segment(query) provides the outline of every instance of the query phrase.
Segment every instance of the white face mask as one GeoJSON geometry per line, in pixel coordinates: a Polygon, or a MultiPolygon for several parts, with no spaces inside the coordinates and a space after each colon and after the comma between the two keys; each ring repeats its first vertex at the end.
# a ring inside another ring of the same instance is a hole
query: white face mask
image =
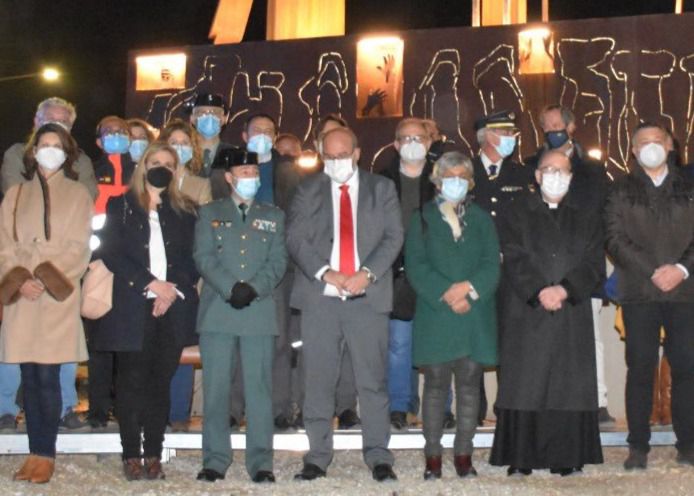
{"type": "Polygon", "coordinates": [[[39,148],[35,153],[36,160],[41,167],[49,171],[56,171],[66,160],[66,154],[62,149],[51,146],[39,148]]]}
{"type": "Polygon", "coordinates": [[[568,191],[572,179],[572,175],[567,175],[556,172],[547,172],[542,174],[541,191],[547,196],[551,198],[556,199],[563,197],[568,191]]]}
{"type": "Polygon", "coordinates": [[[412,141],[414,142],[405,143],[401,146],[399,152],[400,156],[404,161],[413,162],[424,160],[426,158],[427,152],[426,148],[424,144],[412,141]]]}
{"type": "Polygon", "coordinates": [[[345,183],[351,178],[355,171],[352,158],[336,159],[329,159],[324,161],[324,173],[330,177],[334,181],[341,184],[345,183]]]}
{"type": "Polygon", "coordinates": [[[663,146],[657,143],[648,143],[639,150],[637,159],[640,165],[647,168],[656,168],[662,165],[665,161],[667,157],[667,154],[663,146]]]}

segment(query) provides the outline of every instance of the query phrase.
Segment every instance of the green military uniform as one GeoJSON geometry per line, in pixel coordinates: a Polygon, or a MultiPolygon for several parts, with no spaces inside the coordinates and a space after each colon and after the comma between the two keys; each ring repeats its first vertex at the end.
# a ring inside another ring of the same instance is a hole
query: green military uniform
{"type": "Polygon", "coordinates": [[[204,280],[197,321],[203,370],[204,413],[203,430],[203,467],[224,474],[232,461],[229,420],[229,393],[236,349],[241,357],[245,391],[248,424],[246,434],[246,465],[248,473],[253,478],[258,471],[272,471],[273,429],[272,400],[272,359],[277,325],[272,291],[284,276],[287,260],[284,238],[284,214],[280,209],[268,204],[254,202],[247,208],[245,222],[240,209],[232,198],[225,198],[201,207],[196,227],[194,258],[198,269],[204,280]],[[234,285],[240,282],[248,283],[258,295],[249,305],[240,309],[233,308],[228,301],[234,285]]]}

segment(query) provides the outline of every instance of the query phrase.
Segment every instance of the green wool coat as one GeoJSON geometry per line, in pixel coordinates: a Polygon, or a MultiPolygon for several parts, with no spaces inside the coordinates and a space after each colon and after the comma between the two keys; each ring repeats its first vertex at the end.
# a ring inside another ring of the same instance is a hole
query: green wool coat
{"type": "Polygon", "coordinates": [[[421,366],[445,363],[463,357],[468,357],[484,365],[495,365],[497,360],[497,336],[495,295],[500,272],[500,249],[495,227],[491,216],[475,204],[468,205],[464,218],[463,235],[458,241],[454,240],[450,227],[444,220],[436,202],[432,201],[426,204],[422,210],[422,215],[413,215],[405,245],[405,263],[407,276],[417,294],[416,310],[414,319],[413,352],[415,365],[421,366]],[[470,281],[480,297],[477,301],[471,301],[471,310],[463,315],[455,314],[441,297],[454,282],[470,281]]]}

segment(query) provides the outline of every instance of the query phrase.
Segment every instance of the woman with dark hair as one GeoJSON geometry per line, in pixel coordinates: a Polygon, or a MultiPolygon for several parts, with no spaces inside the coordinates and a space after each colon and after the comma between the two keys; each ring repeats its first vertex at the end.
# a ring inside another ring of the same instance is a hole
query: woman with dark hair
{"type": "Polygon", "coordinates": [[[24,155],[24,182],[14,186],[8,191],[0,210],[0,302],[5,305],[0,338],[0,362],[20,364],[30,454],[23,465],[14,475],[14,479],[40,483],[49,482],[54,471],[57,435],[62,407],[59,377],[60,364],[78,362],[88,359],[80,312],[80,279],[86,270],[90,255],[89,242],[92,207],[92,200],[87,188],[77,181],[77,175],[72,167],[79,153],[76,143],[62,126],[50,123],[39,128],[30,139],[24,155]]]}
{"type": "Polygon", "coordinates": [[[167,124],[162,130],[160,139],[170,145],[177,152],[179,164],[176,171],[176,186],[181,193],[187,196],[198,206],[208,203],[212,200],[211,185],[210,180],[199,175],[203,165],[202,155],[199,134],[191,124],[180,119],[175,119],[167,124]]]}
{"type": "Polygon", "coordinates": [[[160,460],[169,407],[169,385],[178,365],[183,347],[197,342],[194,331],[198,297],[195,285],[199,277],[192,258],[195,216],[194,205],[177,190],[175,183],[175,173],[178,162],[176,151],[164,142],[155,142],[148,147],[133,173],[129,191],[124,195],[110,199],[107,206],[107,220],[101,236],[101,252],[104,263],[114,273],[113,308],[102,319],[93,340],[95,350],[115,351],[118,369],[116,384],[116,411],[123,450],[123,468],[126,480],[164,479],[160,460]],[[144,466],[142,462],[142,447],[144,452],[144,466]],[[144,444],[140,439],[144,431],[144,444]]]}
{"type": "Polygon", "coordinates": [[[413,338],[413,363],[425,374],[422,406],[425,464],[424,478],[428,480],[442,478],[442,437],[446,406],[452,376],[455,380],[456,413],[456,433],[454,445],[454,466],[458,477],[476,476],[477,472],[472,464],[473,439],[477,425],[480,402],[480,382],[484,367],[494,365],[497,355],[495,294],[499,278],[500,253],[495,227],[491,216],[469,199],[468,192],[474,188],[474,168],[469,158],[458,152],[446,152],[435,162],[430,178],[436,188],[437,196],[421,208],[421,215],[412,215],[405,246],[405,266],[408,279],[417,294],[413,338]]]}

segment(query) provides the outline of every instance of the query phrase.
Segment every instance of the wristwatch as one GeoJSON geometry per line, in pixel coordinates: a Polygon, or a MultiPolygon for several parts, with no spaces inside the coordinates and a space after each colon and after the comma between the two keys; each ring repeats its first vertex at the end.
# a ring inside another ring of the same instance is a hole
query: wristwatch
{"type": "Polygon", "coordinates": [[[368,281],[372,284],[376,282],[376,277],[374,273],[367,267],[366,266],[362,266],[360,270],[364,271],[366,274],[368,281]]]}
{"type": "Polygon", "coordinates": [[[480,297],[479,293],[476,290],[472,284],[470,284],[470,289],[468,293],[469,296],[472,301],[475,301],[479,299],[480,297]]]}

